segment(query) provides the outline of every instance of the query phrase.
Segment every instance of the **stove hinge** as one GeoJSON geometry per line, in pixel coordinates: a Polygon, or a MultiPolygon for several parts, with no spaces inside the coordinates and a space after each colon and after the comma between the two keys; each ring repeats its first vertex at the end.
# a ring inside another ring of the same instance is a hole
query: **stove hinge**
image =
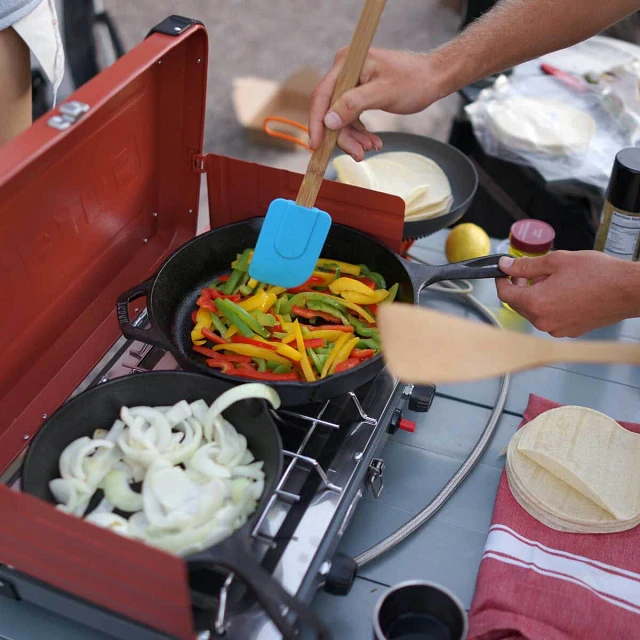
{"type": "Polygon", "coordinates": [[[201,174],[206,173],[206,155],[200,154],[194,150],[191,157],[192,159],[192,169],[197,173],[201,174]]]}
{"type": "Polygon", "coordinates": [[[384,469],[384,461],[378,458],[374,458],[369,465],[367,479],[367,484],[376,499],[379,498],[384,487],[383,477],[384,469]]]}

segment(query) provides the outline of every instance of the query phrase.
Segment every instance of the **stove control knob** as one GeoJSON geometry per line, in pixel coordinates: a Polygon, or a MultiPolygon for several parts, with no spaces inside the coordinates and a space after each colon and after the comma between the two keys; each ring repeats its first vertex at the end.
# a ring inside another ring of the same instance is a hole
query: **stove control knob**
{"type": "Polygon", "coordinates": [[[332,558],[328,572],[325,578],[324,591],[333,595],[347,595],[350,591],[356,576],[358,566],[354,559],[343,553],[338,552],[332,558]]]}
{"type": "Polygon", "coordinates": [[[431,406],[435,395],[436,389],[436,385],[426,385],[424,386],[418,386],[414,387],[409,400],[409,410],[416,412],[428,412],[431,406]]]}

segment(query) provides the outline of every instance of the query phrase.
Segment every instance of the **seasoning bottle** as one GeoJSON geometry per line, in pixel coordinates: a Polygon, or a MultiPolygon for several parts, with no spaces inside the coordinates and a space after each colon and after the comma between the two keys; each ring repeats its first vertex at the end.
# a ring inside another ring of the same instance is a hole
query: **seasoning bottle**
{"type": "MultiPolygon", "coordinates": [[[[516,258],[527,257],[537,257],[545,255],[551,250],[555,237],[555,231],[550,225],[542,221],[533,219],[524,219],[516,222],[511,226],[509,237],[509,241],[508,254],[516,258]]],[[[511,309],[507,304],[503,302],[504,307],[511,309]]]]}
{"type": "Polygon", "coordinates": [[[619,152],[616,156],[605,199],[600,227],[596,237],[594,249],[624,260],[638,261],[640,257],[640,148],[627,148],[619,152]]]}

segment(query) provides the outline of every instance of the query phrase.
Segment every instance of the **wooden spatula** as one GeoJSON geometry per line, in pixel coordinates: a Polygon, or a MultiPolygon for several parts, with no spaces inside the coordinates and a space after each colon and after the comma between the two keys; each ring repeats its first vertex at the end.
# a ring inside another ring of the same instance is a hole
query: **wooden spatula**
{"type": "Polygon", "coordinates": [[[576,341],[568,342],[529,336],[406,304],[380,305],[377,316],[384,358],[394,375],[404,382],[418,384],[462,382],[494,377],[503,374],[561,362],[609,363],[640,364],[640,345],[624,344],[609,342],[576,341]]]}
{"type": "MultiPolygon", "coordinates": [[[[259,281],[287,288],[296,287],[307,281],[312,274],[323,247],[331,225],[330,215],[314,206],[320,188],[339,133],[325,128],[321,145],[312,155],[295,203],[281,198],[274,200],[269,207],[255,249],[249,269],[250,276],[259,281]]],[[[386,0],[365,0],[361,16],[354,32],[350,47],[341,71],[337,79],[331,105],[345,92],[357,86],[366,57],[378,25],[386,0]]]]}

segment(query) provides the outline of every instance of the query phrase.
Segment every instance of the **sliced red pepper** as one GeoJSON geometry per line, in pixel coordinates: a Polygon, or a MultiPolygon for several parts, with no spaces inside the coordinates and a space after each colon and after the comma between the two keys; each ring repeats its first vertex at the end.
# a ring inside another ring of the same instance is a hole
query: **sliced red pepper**
{"type": "Polygon", "coordinates": [[[378,306],[377,304],[373,304],[371,305],[367,305],[367,309],[375,316],[377,314],[378,306]]]}
{"type": "Polygon", "coordinates": [[[221,282],[225,282],[229,280],[230,275],[228,273],[227,275],[223,275],[219,277],[218,276],[218,281],[221,282]]]}
{"type": "Polygon", "coordinates": [[[294,372],[277,374],[272,372],[260,372],[256,370],[235,369],[228,372],[232,375],[236,375],[247,378],[264,381],[295,381],[299,380],[299,376],[294,372]]]}
{"type": "Polygon", "coordinates": [[[284,333],[283,327],[280,325],[276,325],[270,328],[270,329],[273,334],[275,332],[284,333]]]}
{"type": "Polygon", "coordinates": [[[304,340],[304,344],[305,348],[309,348],[313,349],[318,347],[322,347],[324,344],[324,340],[321,338],[316,338],[312,339],[308,339],[304,340]]]}
{"type": "Polygon", "coordinates": [[[251,357],[239,354],[223,354],[206,347],[197,345],[193,345],[192,348],[194,351],[211,359],[216,359],[228,362],[251,362],[251,357]]]}
{"type": "Polygon", "coordinates": [[[317,317],[321,318],[327,322],[331,322],[340,323],[341,321],[337,318],[327,313],[320,311],[307,309],[294,305],[292,308],[292,312],[294,315],[309,319],[317,317]]]}
{"type": "MultiPolygon", "coordinates": [[[[264,342],[263,342],[242,336],[236,334],[231,337],[231,342],[247,344],[271,350],[275,351],[277,346],[264,342]]],[[[205,335],[203,332],[203,336],[205,335]]]]}
{"type": "Polygon", "coordinates": [[[233,375],[233,372],[238,370],[234,368],[234,364],[228,361],[217,359],[209,359],[205,361],[209,367],[213,368],[217,368],[221,369],[223,374],[233,375]]]}
{"type": "Polygon", "coordinates": [[[351,351],[350,358],[361,359],[367,359],[373,357],[375,353],[375,349],[358,349],[356,348],[351,351]]]}
{"type": "Polygon", "coordinates": [[[241,362],[236,365],[237,370],[250,371],[254,371],[256,370],[254,366],[250,363],[245,362],[241,362]]]}
{"type": "Polygon", "coordinates": [[[197,311],[193,311],[191,315],[191,318],[194,325],[197,324],[196,315],[197,315],[197,311]]]}
{"type": "Polygon", "coordinates": [[[341,324],[337,325],[320,325],[312,326],[310,325],[305,328],[309,329],[311,332],[325,330],[340,331],[352,333],[354,332],[354,328],[351,326],[346,326],[341,324]]]}
{"type": "Polygon", "coordinates": [[[233,301],[234,302],[239,302],[242,300],[242,296],[240,294],[226,295],[215,289],[206,289],[209,293],[210,297],[213,299],[221,298],[233,301]]]}
{"type": "Polygon", "coordinates": [[[200,330],[204,338],[216,344],[227,344],[227,341],[217,334],[212,331],[204,327],[200,330]]]}
{"type": "Polygon", "coordinates": [[[196,302],[197,305],[202,308],[212,312],[217,312],[217,309],[212,301],[210,297],[208,298],[204,296],[200,296],[196,302]]]}
{"type": "Polygon", "coordinates": [[[324,283],[324,279],[319,276],[311,276],[306,282],[301,285],[297,287],[291,288],[286,291],[289,293],[300,293],[308,290],[312,291],[311,287],[324,283]]]}
{"type": "Polygon", "coordinates": [[[350,358],[338,364],[335,369],[335,372],[338,373],[349,370],[357,366],[361,363],[361,360],[356,358],[350,358]]]}

